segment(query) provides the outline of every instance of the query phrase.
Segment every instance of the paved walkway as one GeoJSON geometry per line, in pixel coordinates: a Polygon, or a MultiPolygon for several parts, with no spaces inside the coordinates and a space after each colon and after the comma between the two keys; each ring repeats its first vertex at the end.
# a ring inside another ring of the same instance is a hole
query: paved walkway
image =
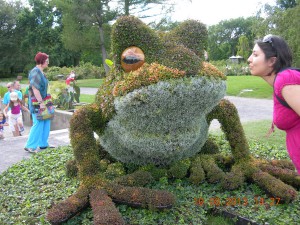
{"type": "MultiPolygon", "coordinates": [[[[5,139],[1,140],[0,141],[0,174],[4,171],[9,167],[15,163],[16,163],[24,159],[27,159],[31,157],[31,153],[25,152],[24,147],[28,137],[28,135],[23,135],[25,136],[15,137],[6,137],[5,139]]],[[[62,129],[64,130],[51,131],[50,133],[49,140],[49,144],[57,146],[66,146],[70,144],[69,135],[68,129],[62,129]]]]}
{"type": "MultiPolygon", "coordinates": [[[[6,126],[6,137],[4,140],[0,140],[0,173],[6,170],[9,166],[22,160],[28,158],[32,155],[24,150],[24,146],[26,142],[30,128],[31,127],[25,127],[25,132],[24,136],[18,137],[12,137],[12,133],[11,133],[6,126]]],[[[234,103],[238,110],[242,123],[251,121],[268,120],[272,120],[272,100],[243,98],[239,97],[226,96],[227,99],[234,103]]],[[[64,129],[50,132],[49,143],[56,146],[66,146],[70,144],[69,133],[68,129],[64,129]]],[[[95,94],[98,89],[92,88],[81,88],[81,93],[88,94],[95,94]]],[[[213,129],[219,129],[219,124],[217,121],[213,121],[210,128],[213,129]]]]}

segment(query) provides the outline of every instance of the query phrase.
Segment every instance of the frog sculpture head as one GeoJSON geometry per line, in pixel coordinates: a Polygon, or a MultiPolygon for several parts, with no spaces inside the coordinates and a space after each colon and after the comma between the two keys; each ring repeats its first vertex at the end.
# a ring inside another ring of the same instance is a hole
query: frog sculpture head
{"type": "Polygon", "coordinates": [[[97,93],[95,103],[76,111],[70,122],[70,135],[75,159],[69,167],[78,168],[78,176],[81,182],[79,190],[66,200],[54,206],[48,211],[47,218],[53,224],[64,221],[75,215],[84,207],[90,204],[93,210],[95,224],[125,224],[114,203],[120,203],[137,206],[162,209],[172,207],[176,197],[165,191],[148,189],[141,187],[156,178],[163,176],[182,178],[189,174],[190,181],[197,184],[207,178],[211,182],[221,182],[224,188],[231,189],[238,187],[246,180],[253,180],[273,194],[288,202],[294,200],[297,193],[294,188],[273,177],[274,171],[289,170],[290,181],[299,180],[297,174],[290,172],[293,168],[290,162],[268,162],[261,160],[255,160],[250,156],[249,149],[236,109],[229,101],[223,99],[226,89],[225,76],[211,64],[202,60],[207,43],[207,30],[204,24],[193,20],[186,21],[168,33],[158,34],[134,16],[120,17],[113,26],[111,39],[114,64],[110,74],[97,93]],[[232,158],[228,161],[218,154],[205,154],[215,149],[207,137],[210,123],[214,119],[218,119],[232,149],[232,158]],[[232,168],[230,172],[223,172],[215,161],[222,161],[232,168]],[[99,144],[95,141],[94,132],[99,136],[99,144]],[[276,181],[278,185],[274,187],[270,184],[276,181]],[[133,163],[136,170],[129,169],[133,163]]]}

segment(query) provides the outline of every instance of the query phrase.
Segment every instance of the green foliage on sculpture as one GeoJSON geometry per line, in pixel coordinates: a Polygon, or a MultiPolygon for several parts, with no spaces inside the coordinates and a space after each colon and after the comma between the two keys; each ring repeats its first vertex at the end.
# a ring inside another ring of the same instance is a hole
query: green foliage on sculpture
{"type": "Polygon", "coordinates": [[[191,50],[182,45],[176,45],[175,43],[169,44],[171,43],[166,43],[164,49],[163,49],[160,62],[164,65],[169,67],[172,68],[176,68],[182,71],[185,71],[187,76],[194,76],[198,74],[201,69],[202,64],[201,63],[201,58],[198,56],[191,50]]]}
{"type": "Polygon", "coordinates": [[[116,115],[110,120],[104,133],[100,138],[102,146],[115,158],[123,162],[141,164],[168,165],[172,163],[194,155],[198,153],[207,140],[208,125],[206,120],[206,116],[225,95],[226,86],[224,81],[202,77],[185,78],[165,81],[135,90],[124,96],[115,98],[114,105],[115,105],[116,115]]]}
{"type": "MultiPolygon", "coordinates": [[[[175,68],[186,72],[187,75],[196,75],[199,71],[201,67],[201,63],[208,36],[206,27],[200,22],[191,20],[184,23],[173,31],[166,35],[164,39],[160,38],[156,32],[148,27],[137,18],[129,16],[118,20],[114,25],[112,31],[112,50],[115,56],[119,58],[125,49],[131,46],[139,46],[139,48],[143,50],[145,56],[145,61],[149,64],[155,62],[171,68],[175,68]]],[[[117,60],[116,65],[119,66],[120,64],[117,60]]]]}
{"type": "Polygon", "coordinates": [[[164,40],[167,42],[175,43],[180,45],[180,44],[191,50],[198,56],[201,58],[205,57],[204,56],[204,51],[207,47],[208,37],[208,32],[205,24],[204,24],[199,21],[195,20],[187,20],[181,23],[175,28],[166,34],[164,40]]]}
{"type": "Polygon", "coordinates": [[[115,57],[117,58],[116,65],[118,68],[120,65],[120,58],[123,51],[127,48],[131,46],[137,46],[142,49],[144,53],[146,62],[150,63],[158,61],[161,49],[162,49],[162,43],[158,35],[149,27],[136,17],[130,16],[126,16],[121,19],[118,19],[112,28],[111,40],[112,44],[112,51],[115,57]]]}

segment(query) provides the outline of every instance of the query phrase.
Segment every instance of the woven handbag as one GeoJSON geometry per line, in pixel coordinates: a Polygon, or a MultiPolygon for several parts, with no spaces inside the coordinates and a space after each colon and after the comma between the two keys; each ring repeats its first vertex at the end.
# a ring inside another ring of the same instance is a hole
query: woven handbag
{"type": "Polygon", "coordinates": [[[51,95],[49,93],[43,100],[45,104],[46,108],[42,109],[40,107],[39,103],[35,97],[31,97],[31,101],[34,108],[34,111],[38,120],[42,120],[53,119],[55,114],[55,108],[53,104],[51,95]]]}

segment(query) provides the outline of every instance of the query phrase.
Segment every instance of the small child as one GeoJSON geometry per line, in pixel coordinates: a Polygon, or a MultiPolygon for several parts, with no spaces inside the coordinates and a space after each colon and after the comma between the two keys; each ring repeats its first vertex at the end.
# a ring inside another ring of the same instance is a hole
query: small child
{"type": "Polygon", "coordinates": [[[4,114],[1,110],[0,112],[0,139],[4,139],[4,126],[8,126],[8,122],[7,124],[6,119],[4,114]]]}
{"type": "Polygon", "coordinates": [[[4,110],[4,112],[5,116],[8,112],[9,108],[11,108],[11,110],[9,116],[9,124],[10,128],[14,135],[15,136],[20,136],[20,132],[23,132],[24,130],[21,108],[26,111],[29,112],[28,108],[24,107],[21,101],[18,97],[18,94],[15,92],[11,92],[10,95],[10,101],[9,103],[4,110]]]}

